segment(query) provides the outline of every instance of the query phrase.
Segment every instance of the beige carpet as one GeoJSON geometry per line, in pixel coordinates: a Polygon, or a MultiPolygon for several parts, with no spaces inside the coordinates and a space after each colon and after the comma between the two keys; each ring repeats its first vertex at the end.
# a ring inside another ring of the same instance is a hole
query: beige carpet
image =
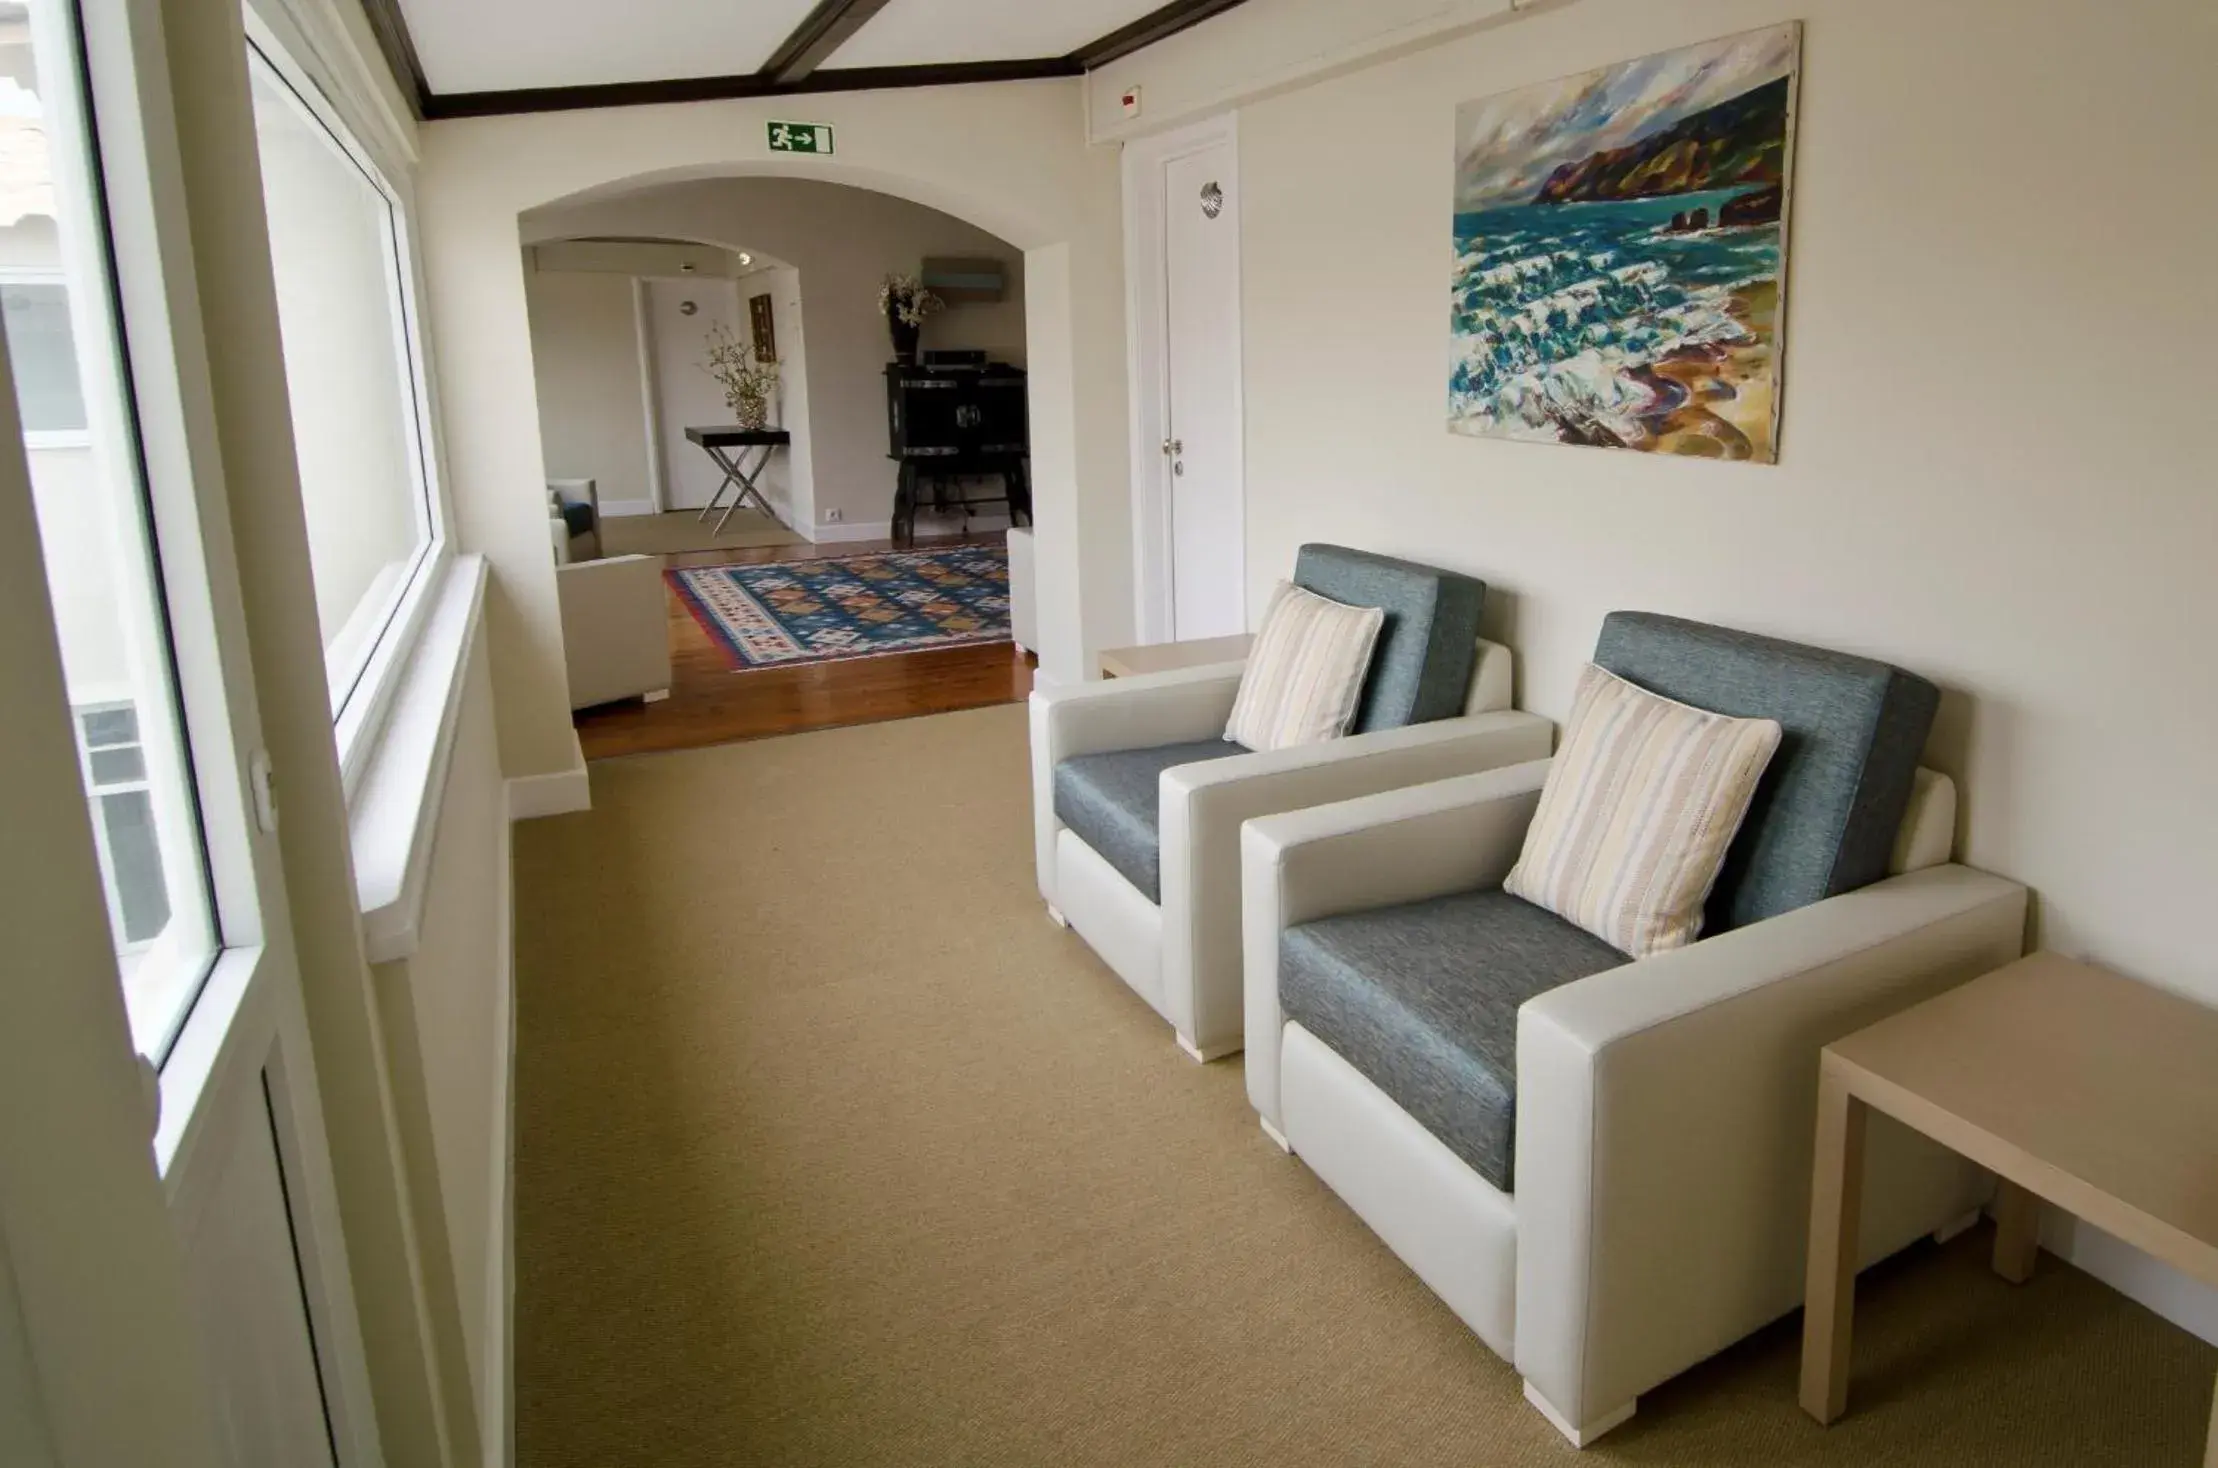
{"type": "Polygon", "coordinates": [[[774,547],[808,544],[807,539],[753,509],[735,510],[721,535],[711,534],[721,510],[704,522],[696,511],[686,510],[660,514],[604,517],[603,525],[604,550],[607,555],[676,553],[738,548],[774,547]]]}
{"type": "MultiPolygon", "coordinates": [[[[1033,887],[1022,708],[1002,708],[595,764],[594,811],[519,826],[517,1460],[525,1468],[712,1465],[1564,1465],[1580,1460],[1519,1398],[1519,1383],[1310,1174],[1259,1135],[1235,1060],[1201,1068],[1078,941],[1046,920],[1033,887]]],[[[1920,1248],[1864,1283],[1851,1416],[1823,1431],[1797,1409],[1792,1320],[1658,1390],[1584,1461],[1648,1465],[2190,1465],[2200,1449],[2218,1353],[2052,1259],[2020,1290],[1984,1270],[1984,1229],[1945,1249],[1920,1248]]]]}

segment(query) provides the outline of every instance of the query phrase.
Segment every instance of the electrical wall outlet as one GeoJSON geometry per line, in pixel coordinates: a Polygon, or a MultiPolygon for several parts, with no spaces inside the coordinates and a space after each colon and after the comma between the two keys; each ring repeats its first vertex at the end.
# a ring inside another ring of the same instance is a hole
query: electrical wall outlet
{"type": "Polygon", "coordinates": [[[824,523],[841,523],[844,518],[844,512],[836,508],[824,510],[823,519],[824,523]]]}

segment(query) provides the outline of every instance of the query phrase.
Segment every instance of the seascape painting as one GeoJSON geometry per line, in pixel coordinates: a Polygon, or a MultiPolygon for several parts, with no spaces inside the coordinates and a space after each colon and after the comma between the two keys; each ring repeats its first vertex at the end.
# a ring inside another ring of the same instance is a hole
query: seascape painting
{"type": "Polygon", "coordinates": [[[1458,108],[1449,426],[1458,433],[1770,463],[1776,454],[1786,222],[1800,25],[1790,22],[1467,103],[1458,108]]]}

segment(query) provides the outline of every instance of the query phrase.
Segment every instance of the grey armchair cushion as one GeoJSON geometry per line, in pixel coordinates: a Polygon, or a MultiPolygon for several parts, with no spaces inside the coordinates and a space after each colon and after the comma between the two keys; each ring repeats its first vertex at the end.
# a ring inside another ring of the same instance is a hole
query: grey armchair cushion
{"type": "Polygon", "coordinates": [[[1461,574],[1330,544],[1312,543],[1299,548],[1293,581],[1305,589],[1349,605],[1380,608],[1385,614],[1363,698],[1351,732],[1364,733],[1416,724],[1461,714],[1468,694],[1486,584],[1461,574]]]}
{"type": "Polygon", "coordinates": [[[1513,1191],[1517,1008],[1530,997],[1631,960],[1608,944],[1532,904],[1497,890],[1467,893],[1329,918],[1289,928],[1281,936],[1280,1001],[1284,1011],[1354,1066],[1496,1188],[1513,1191]]]}
{"type": "Polygon", "coordinates": [[[1245,747],[1229,740],[1218,739],[1072,757],[1059,762],[1053,774],[1053,804],[1057,818],[1142,893],[1160,905],[1159,779],[1163,772],[1178,766],[1249,753],[1245,747]]]}
{"type": "Polygon", "coordinates": [[[1655,614],[1618,611],[1606,617],[1593,660],[1605,669],[1663,696],[1725,715],[1776,719],[1784,734],[1721,871],[1706,908],[1705,933],[1722,933],[1868,884],[1884,876],[1938,701],[1938,689],[1922,678],[1873,660],[1655,614]]]}

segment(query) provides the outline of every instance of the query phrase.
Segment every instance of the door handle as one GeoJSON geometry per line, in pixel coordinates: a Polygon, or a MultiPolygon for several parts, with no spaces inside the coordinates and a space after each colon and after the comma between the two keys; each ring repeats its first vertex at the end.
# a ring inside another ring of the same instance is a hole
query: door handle
{"type": "Polygon", "coordinates": [[[1175,457],[1183,453],[1183,444],[1181,439],[1167,438],[1162,442],[1162,452],[1166,455],[1175,457]]]}

